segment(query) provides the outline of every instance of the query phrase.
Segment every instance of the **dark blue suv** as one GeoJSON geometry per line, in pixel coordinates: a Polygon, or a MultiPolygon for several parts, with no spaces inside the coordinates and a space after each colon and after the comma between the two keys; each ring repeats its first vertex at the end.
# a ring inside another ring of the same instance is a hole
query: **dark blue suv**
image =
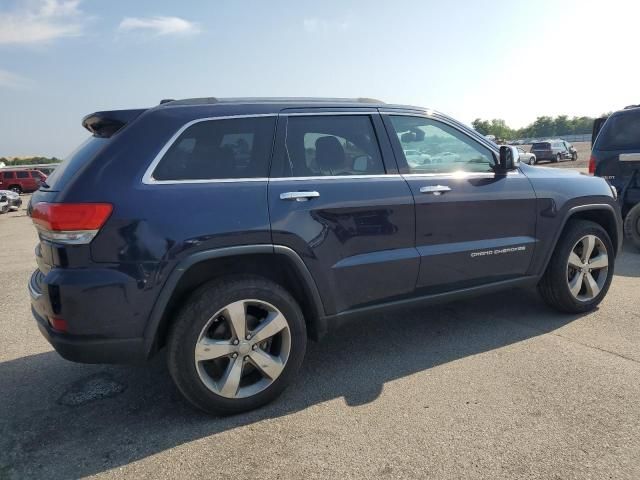
{"type": "Polygon", "coordinates": [[[302,362],[308,337],[318,339],[338,321],[401,306],[421,305],[518,286],[537,286],[545,299],[558,310],[575,313],[592,310],[607,294],[621,240],[619,209],[607,181],[562,170],[520,165],[515,147],[499,147],[459,122],[434,111],[364,99],[202,99],[167,101],[151,109],[97,112],[86,117],[82,123],[93,135],[52,174],[31,199],[29,211],[41,239],[36,251],[38,267],[29,282],[33,312],[42,333],[64,358],[81,362],[125,363],[145,360],[166,346],[170,372],[181,392],[196,406],[208,412],[229,413],[252,409],[275,398],[295,376],[302,362]]]}

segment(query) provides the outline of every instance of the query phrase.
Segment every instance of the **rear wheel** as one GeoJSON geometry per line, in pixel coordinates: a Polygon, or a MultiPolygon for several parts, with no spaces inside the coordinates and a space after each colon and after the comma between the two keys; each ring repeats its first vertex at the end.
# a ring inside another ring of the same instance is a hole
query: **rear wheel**
{"type": "Polygon", "coordinates": [[[306,347],[306,328],[301,310],[294,298],[281,286],[267,279],[251,276],[236,276],[207,283],[194,292],[179,313],[171,330],[168,342],[168,362],[170,374],[182,394],[195,406],[208,413],[230,414],[254,409],[275,399],[295,377],[301,365],[306,347]]]}
{"type": "Polygon", "coordinates": [[[560,162],[562,158],[561,154],[557,154],[554,160],[552,161],[555,163],[560,162]]]}
{"type": "Polygon", "coordinates": [[[558,243],[543,277],[538,286],[540,293],[546,302],[558,310],[569,313],[582,313],[594,309],[602,300],[608,291],[613,274],[613,246],[607,232],[599,225],[593,222],[581,220],[575,220],[569,222],[558,243]]]}
{"type": "Polygon", "coordinates": [[[16,192],[14,193],[22,194],[22,188],[19,186],[21,185],[13,185],[9,187],[9,190],[16,192]]]}
{"type": "Polygon", "coordinates": [[[632,242],[636,248],[640,249],[640,204],[637,204],[628,212],[625,218],[624,224],[624,228],[625,234],[632,242]]]}

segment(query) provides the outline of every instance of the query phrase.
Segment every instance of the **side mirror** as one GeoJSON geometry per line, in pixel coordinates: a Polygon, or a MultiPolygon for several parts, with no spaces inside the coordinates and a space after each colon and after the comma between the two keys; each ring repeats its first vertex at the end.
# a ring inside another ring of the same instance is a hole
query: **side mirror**
{"type": "Polygon", "coordinates": [[[519,153],[516,147],[504,145],[500,146],[499,155],[499,163],[500,169],[505,171],[517,169],[520,163],[520,158],[519,153]]]}

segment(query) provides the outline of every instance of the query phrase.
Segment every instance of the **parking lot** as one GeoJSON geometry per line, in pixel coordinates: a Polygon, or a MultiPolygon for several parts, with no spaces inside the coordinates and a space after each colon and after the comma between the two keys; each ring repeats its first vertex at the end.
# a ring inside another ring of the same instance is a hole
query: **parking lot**
{"type": "Polygon", "coordinates": [[[212,418],[191,409],[172,385],[161,354],[146,366],[75,365],[60,358],[43,339],[31,317],[26,282],[35,265],[32,253],[38,237],[23,210],[0,216],[0,438],[0,477],[65,479],[85,476],[151,478],[487,478],[640,479],[640,308],[640,255],[627,244],[616,264],[616,272],[610,292],[598,310],[585,316],[564,316],[548,308],[532,290],[514,290],[472,300],[375,317],[341,327],[320,343],[310,344],[300,377],[278,401],[257,411],[233,417],[212,418]]]}

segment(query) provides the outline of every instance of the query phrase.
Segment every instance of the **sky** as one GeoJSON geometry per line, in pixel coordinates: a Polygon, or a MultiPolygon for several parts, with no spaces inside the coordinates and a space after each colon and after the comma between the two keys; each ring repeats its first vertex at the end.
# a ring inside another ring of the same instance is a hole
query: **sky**
{"type": "Polygon", "coordinates": [[[251,96],[316,96],[377,98],[387,102],[417,105],[442,111],[468,124],[475,118],[502,118],[513,128],[525,126],[541,115],[595,116],[640,101],[637,21],[640,16],[640,4],[637,0],[577,1],[441,1],[420,0],[386,1],[269,1],[75,0],[0,0],[0,156],[65,156],[87,136],[80,123],[83,116],[94,111],[155,106],[163,98],[251,96]]]}

